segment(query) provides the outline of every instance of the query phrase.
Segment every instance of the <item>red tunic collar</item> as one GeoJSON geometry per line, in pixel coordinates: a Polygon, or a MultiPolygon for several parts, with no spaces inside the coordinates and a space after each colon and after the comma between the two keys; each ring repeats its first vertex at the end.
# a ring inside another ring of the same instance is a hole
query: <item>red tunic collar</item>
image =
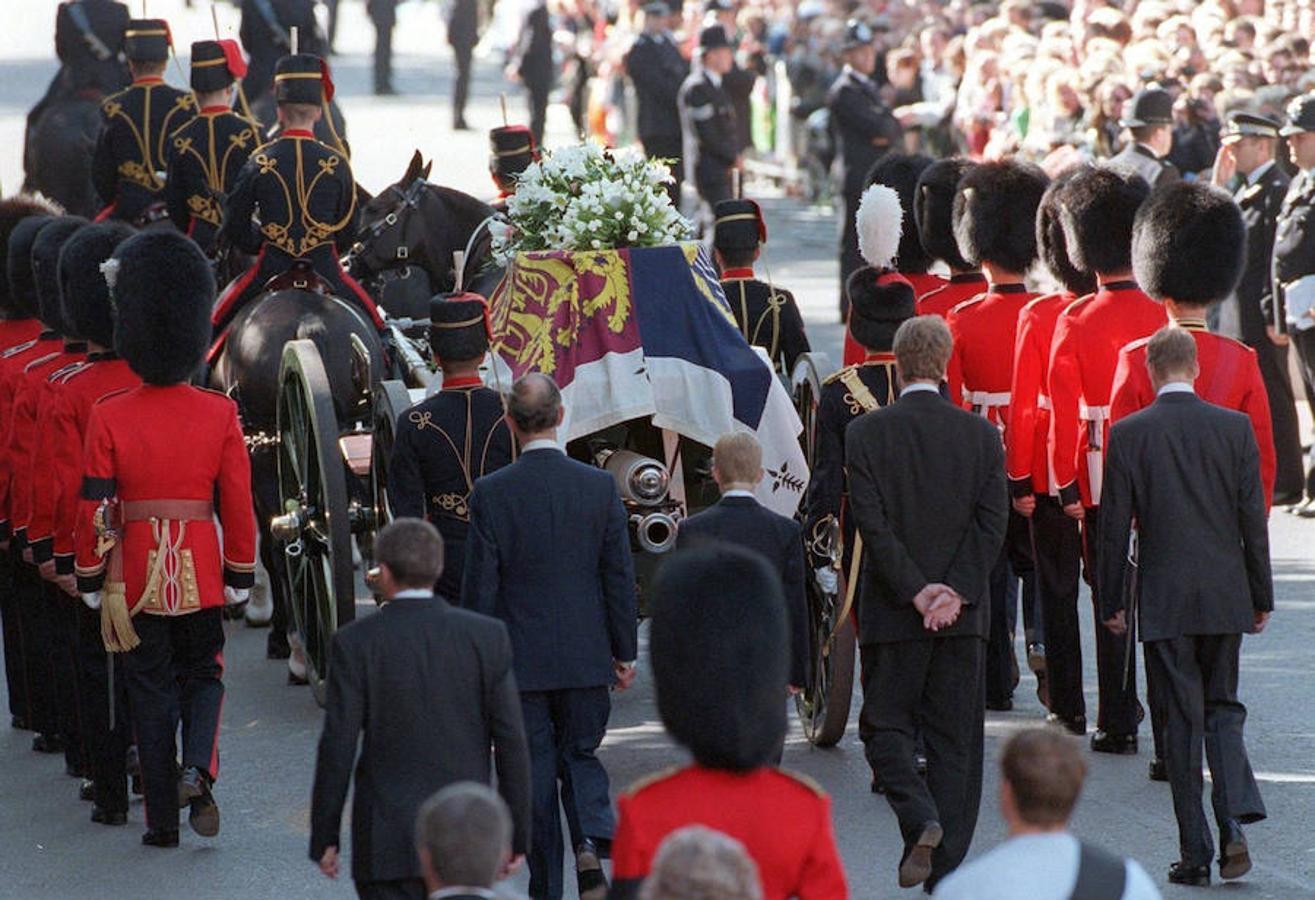
{"type": "Polygon", "coordinates": [[[726,281],[731,280],[750,280],[754,278],[754,270],[750,267],[732,267],[724,270],[722,274],[722,280],[726,281]]]}
{"type": "Polygon", "coordinates": [[[1208,326],[1207,322],[1204,318],[1194,317],[1186,317],[1175,320],[1175,324],[1182,329],[1189,331],[1196,331],[1203,332],[1208,331],[1208,326]]]}
{"type": "Polygon", "coordinates": [[[1120,280],[1098,283],[1098,290],[1107,291],[1132,290],[1138,289],[1138,285],[1136,281],[1131,279],[1120,280]]]}
{"type": "Polygon", "coordinates": [[[143,76],[136,79],[132,82],[134,86],[151,85],[156,85],[163,84],[164,80],[162,76],[143,76]]]}
{"type": "Polygon", "coordinates": [[[458,389],[483,386],[482,379],[477,375],[471,375],[467,376],[460,376],[449,378],[445,378],[442,383],[442,390],[458,389]]]}
{"type": "Polygon", "coordinates": [[[304,129],[289,129],[282,132],[281,136],[291,138],[314,139],[315,136],[312,131],[304,129]]]}
{"type": "Polygon", "coordinates": [[[220,104],[222,105],[214,105],[201,108],[200,114],[205,115],[216,115],[225,113],[230,111],[230,107],[220,104]]]}
{"type": "Polygon", "coordinates": [[[869,352],[863,359],[863,363],[895,363],[895,356],[893,352],[869,352]]]}

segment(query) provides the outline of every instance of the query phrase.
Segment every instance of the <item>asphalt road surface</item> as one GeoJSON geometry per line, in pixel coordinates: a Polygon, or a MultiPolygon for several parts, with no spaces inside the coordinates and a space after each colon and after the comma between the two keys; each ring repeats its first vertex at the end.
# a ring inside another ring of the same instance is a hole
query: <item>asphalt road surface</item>
{"type": "MultiPolygon", "coordinates": [[[[134,802],[127,828],[109,829],[88,824],[89,805],[76,800],[77,782],[63,774],[61,761],[29,751],[30,735],[0,726],[0,898],[129,897],[142,898],[353,897],[350,882],[327,883],[307,858],[310,786],[321,715],[308,690],[286,685],[284,665],[263,659],[265,632],[232,622],[228,635],[221,777],[216,792],[223,814],[223,833],[208,842],[184,830],[181,849],[168,853],[139,846],[143,810],[134,802]]],[[[1247,745],[1269,809],[1270,820],[1247,829],[1256,866],[1246,880],[1224,889],[1231,898],[1315,897],[1315,691],[1310,680],[1315,642],[1315,524],[1276,512],[1271,523],[1278,609],[1266,634],[1245,640],[1240,691],[1250,710],[1247,745]]],[[[475,131],[450,134],[450,60],[435,3],[404,4],[396,39],[398,97],[377,99],[369,94],[369,55],[373,35],[359,0],[345,0],[334,68],[349,126],[357,178],[374,191],[401,175],[414,148],[435,159],[433,180],[485,197],[493,193],[485,171],[486,129],[499,123],[500,67],[494,57],[479,61],[468,118],[475,131]]],[[[784,764],[817,780],[833,798],[835,830],[855,898],[896,898],[895,873],[900,847],[898,828],[885,800],[868,792],[868,774],[851,720],[851,730],[835,750],[813,750],[794,727],[784,764]]],[[[1143,752],[1135,758],[1088,754],[1090,775],[1074,825],[1080,836],[1137,858],[1160,884],[1178,852],[1168,786],[1146,781],[1149,734],[1144,732],[1143,752]]],[[[764,195],[771,240],[768,256],[772,276],[800,298],[814,345],[838,361],[840,335],[836,317],[835,219],[832,213],[764,195]]],[[[0,178],[8,191],[20,182],[22,119],[54,70],[51,34],[54,4],[45,0],[6,0],[0,49],[0,178]]],[[[618,790],[643,775],[685,761],[658,722],[646,661],[634,690],[614,697],[613,725],[600,754],[618,790]]],[[[987,714],[985,791],[973,855],[989,849],[1005,836],[996,801],[998,752],[1005,737],[1044,718],[1030,675],[1024,675],[1013,712],[987,714]]],[[[180,46],[212,34],[206,0],[185,11],[182,0],[150,0],[150,13],[170,17],[180,46]]],[[[570,122],[565,107],[554,105],[549,116],[549,146],[570,141],[570,122]]],[[[1087,614],[1088,700],[1094,715],[1094,667],[1087,614]]],[[[510,88],[512,119],[525,121],[523,98],[510,88]]],[[[224,29],[237,26],[232,8],[222,3],[218,11],[224,29]]],[[[1166,897],[1194,895],[1166,885],[1166,897]]],[[[524,875],[507,887],[524,891],[524,875]]]]}

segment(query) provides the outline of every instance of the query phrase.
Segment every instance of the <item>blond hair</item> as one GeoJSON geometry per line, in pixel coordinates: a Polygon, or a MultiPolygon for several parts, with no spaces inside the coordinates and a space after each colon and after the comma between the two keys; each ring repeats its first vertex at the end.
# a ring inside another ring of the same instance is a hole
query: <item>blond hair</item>
{"type": "Polygon", "coordinates": [[[952,336],[944,320],[934,315],[923,315],[906,320],[897,330],[894,338],[893,349],[901,377],[906,383],[915,379],[939,380],[944,378],[953,347],[952,336]]]}
{"type": "Polygon", "coordinates": [[[755,436],[748,432],[733,432],[720,437],[713,448],[713,462],[723,480],[728,483],[753,483],[757,481],[762,471],[762,448],[755,436]]]}

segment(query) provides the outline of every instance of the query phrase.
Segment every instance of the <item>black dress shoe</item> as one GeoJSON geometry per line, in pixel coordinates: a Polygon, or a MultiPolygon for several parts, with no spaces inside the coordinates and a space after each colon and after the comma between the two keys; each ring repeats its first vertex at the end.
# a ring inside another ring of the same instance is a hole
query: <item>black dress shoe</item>
{"type": "Polygon", "coordinates": [[[179,844],[179,831],[175,829],[150,829],[142,835],[141,841],[142,845],[166,848],[177,848],[179,844]]]}
{"type": "Polygon", "coordinates": [[[90,779],[83,779],[80,785],[79,792],[79,799],[82,801],[94,801],[95,797],[95,783],[90,779]]]}
{"type": "Polygon", "coordinates": [[[193,831],[204,837],[214,837],[219,833],[220,825],[219,810],[211,791],[209,777],[195,767],[187,767],[181,776],[178,788],[180,808],[190,805],[189,824],[193,831]]]}
{"type": "Polygon", "coordinates": [[[1156,757],[1149,762],[1148,773],[1149,780],[1159,782],[1168,782],[1167,766],[1164,760],[1156,757]]]}
{"type": "Polygon", "coordinates": [[[1171,865],[1168,874],[1169,883],[1198,887],[1209,887],[1211,879],[1209,865],[1195,866],[1180,861],[1171,865]]]}
{"type": "Polygon", "coordinates": [[[933,851],[940,844],[943,837],[943,827],[937,822],[931,821],[923,825],[915,842],[906,849],[898,869],[898,883],[901,888],[913,887],[923,883],[931,874],[931,859],[933,851]]]}
{"type": "Polygon", "coordinates": [[[1068,718],[1055,713],[1049,713],[1046,718],[1047,724],[1061,727],[1071,734],[1078,736],[1082,736],[1086,734],[1087,726],[1087,721],[1084,716],[1080,716],[1073,718],[1068,718]]]}
{"type": "Polygon", "coordinates": [[[267,640],[266,655],[267,660],[287,660],[291,655],[291,649],[286,635],[273,630],[267,640]]]}
{"type": "Polygon", "coordinates": [[[1220,826],[1219,845],[1222,852],[1219,859],[1220,877],[1229,881],[1241,877],[1251,870],[1251,863],[1248,846],[1240,825],[1236,820],[1228,820],[1220,826]]]}
{"type": "MultiPolygon", "coordinates": [[[[94,823],[110,826],[120,826],[127,824],[127,813],[118,811],[107,811],[98,806],[94,806],[89,819],[94,823]]],[[[177,843],[177,832],[174,832],[175,847],[177,843]]],[[[142,842],[145,843],[145,837],[142,842]]]]}
{"type": "Polygon", "coordinates": [[[1091,737],[1090,746],[1092,751],[1096,752],[1126,755],[1136,755],[1138,751],[1137,735],[1133,734],[1119,734],[1109,733],[1098,729],[1091,737]]]}
{"type": "Polygon", "coordinates": [[[62,739],[56,735],[41,733],[33,737],[32,748],[35,752],[51,754],[64,752],[64,745],[62,739]]]}
{"type": "Polygon", "coordinates": [[[599,851],[592,841],[586,840],[575,849],[578,893],[581,900],[605,900],[608,893],[608,882],[602,869],[599,851]]]}

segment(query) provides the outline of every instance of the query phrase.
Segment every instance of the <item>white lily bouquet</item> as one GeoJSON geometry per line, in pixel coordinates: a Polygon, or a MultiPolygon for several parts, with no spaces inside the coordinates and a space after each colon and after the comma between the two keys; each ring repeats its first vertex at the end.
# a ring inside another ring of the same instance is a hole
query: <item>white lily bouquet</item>
{"type": "Polygon", "coordinates": [[[672,205],[665,187],[672,177],[667,165],[648,160],[636,149],[606,150],[595,143],[585,143],[544,152],[542,160],[531,164],[518,178],[516,192],[507,202],[509,226],[494,231],[494,254],[504,262],[520,251],[584,251],[671,245],[690,238],[694,227],[672,205]]]}

